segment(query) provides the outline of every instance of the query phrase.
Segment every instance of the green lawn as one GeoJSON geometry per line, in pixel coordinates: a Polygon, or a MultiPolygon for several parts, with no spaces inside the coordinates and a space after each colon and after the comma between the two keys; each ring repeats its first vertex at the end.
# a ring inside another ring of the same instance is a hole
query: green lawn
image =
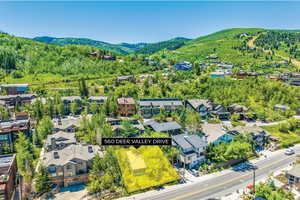
{"type": "Polygon", "coordinates": [[[295,144],[300,143],[300,135],[294,132],[285,133],[280,131],[279,129],[279,125],[275,125],[271,126],[262,126],[262,128],[266,130],[271,134],[269,135],[274,136],[278,138],[279,138],[279,144],[282,146],[280,147],[285,147],[290,146],[295,144]]]}
{"type": "Polygon", "coordinates": [[[129,193],[132,192],[152,187],[161,185],[175,181],[179,179],[179,176],[162,152],[159,147],[155,146],[143,146],[135,150],[134,146],[127,149],[124,148],[117,151],[117,155],[122,174],[122,177],[126,188],[129,193]],[[132,167],[139,168],[138,164],[139,165],[144,167],[146,166],[145,170],[141,173],[137,174],[133,172],[132,167]],[[137,155],[137,158],[132,158],[128,159],[128,151],[137,155]],[[141,164],[141,158],[145,162],[141,164]],[[137,163],[132,161],[136,159],[137,163]]]}

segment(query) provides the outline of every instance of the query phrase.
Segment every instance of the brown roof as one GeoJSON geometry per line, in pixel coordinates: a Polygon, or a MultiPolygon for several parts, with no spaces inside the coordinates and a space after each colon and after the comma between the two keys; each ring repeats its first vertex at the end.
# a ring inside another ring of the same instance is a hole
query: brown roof
{"type": "Polygon", "coordinates": [[[135,104],[135,100],[132,98],[120,98],[116,101],[118,101],[118,104],[135,104]]]}

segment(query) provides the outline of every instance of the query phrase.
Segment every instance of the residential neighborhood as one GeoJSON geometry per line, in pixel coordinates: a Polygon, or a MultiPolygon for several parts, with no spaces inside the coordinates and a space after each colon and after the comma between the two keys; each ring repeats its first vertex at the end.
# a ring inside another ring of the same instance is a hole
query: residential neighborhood
{"type": "Polygon", "coordinates": [[[232,200],[300,200],[300,1],[234,1],[230,2],[178,1],[126,1],[0,1],[0,75],[0,200],[232,200]]]}

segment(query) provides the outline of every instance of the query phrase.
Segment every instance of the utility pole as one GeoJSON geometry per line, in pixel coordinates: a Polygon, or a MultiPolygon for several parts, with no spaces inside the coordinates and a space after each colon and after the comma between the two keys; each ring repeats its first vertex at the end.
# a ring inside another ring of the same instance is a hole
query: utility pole
{"type": "Polygon", "coordinates": [[[255,196],[255,178],[256,174],[255,173],[255,168],[253,171],[253,193],[255,196]]]}

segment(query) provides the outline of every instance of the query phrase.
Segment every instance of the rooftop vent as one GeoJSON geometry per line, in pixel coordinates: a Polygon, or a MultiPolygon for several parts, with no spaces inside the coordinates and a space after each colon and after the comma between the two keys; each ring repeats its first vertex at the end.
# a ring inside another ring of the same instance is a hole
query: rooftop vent
{"type": "Polygon", "coordinates": [[[58,152],[53,152],[54,159],[58,159],[59,157],[59,156],[58,152]]]}
{"type": "Polygon", "coordinates": [[[92,146],[88,146],[88,151],[89,153],[93,153],[93,149],[92,146]]]}

